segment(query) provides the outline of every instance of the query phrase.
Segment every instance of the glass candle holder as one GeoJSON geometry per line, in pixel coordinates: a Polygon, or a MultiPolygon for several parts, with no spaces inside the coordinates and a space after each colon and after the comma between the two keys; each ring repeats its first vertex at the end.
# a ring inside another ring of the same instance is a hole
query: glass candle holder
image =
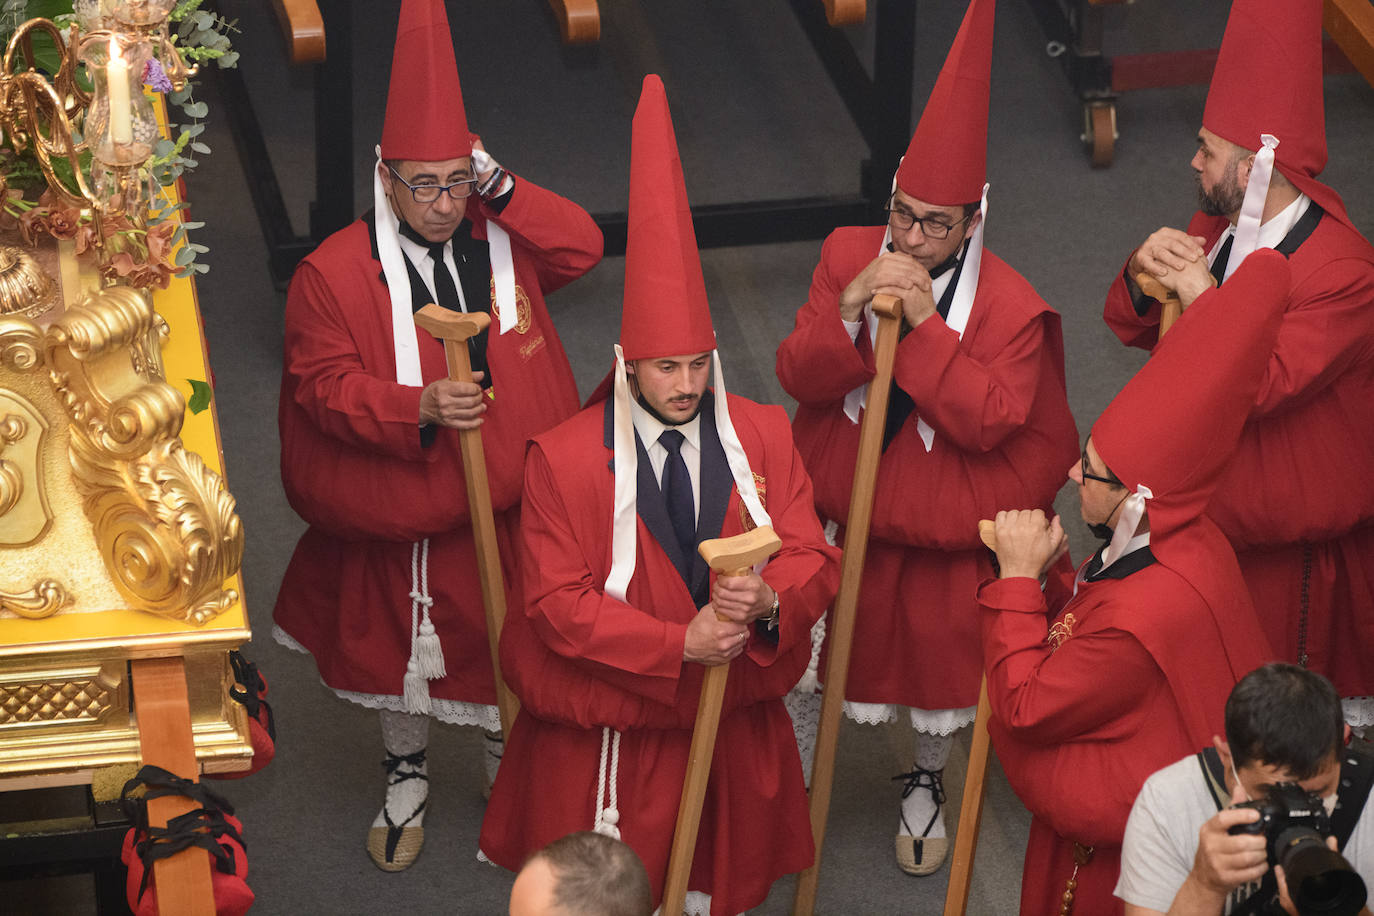
{"type": "Polygon", "coordinates": [[[143,91],[143,71],[152,49],[148,41],[122,41],[120,36],[102,37],[92,41],[82,50],[82,58],[92,82],[92,99],[85,118],[84,133],[96,159],[110,166],[137,166],[148,160],[158,137],[158,128],[153,108],[143,91]]]}
{"type": "Polygon", "coordinates": [[[157,29],[167,18],[175,4],[175,0],[108,0],[111,14],[119,28],[130,29],[146,33],[157,29]]]}

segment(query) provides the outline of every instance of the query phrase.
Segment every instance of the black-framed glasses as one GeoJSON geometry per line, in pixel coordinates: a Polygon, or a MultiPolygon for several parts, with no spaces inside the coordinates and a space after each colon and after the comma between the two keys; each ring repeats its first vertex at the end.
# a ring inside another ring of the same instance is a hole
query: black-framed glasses
{"type": "Polygon", "coordinates": [[[1120,480],[1113,478],[1096,475],[1090,472],[1089,467],[1089,460],[1086,451],[1086,444],[1081,451],[1081,465],[1080,469],[1081,475],[1084,480],[1092,480],[1100,482],[1116,487],[1123,487],[1124,485],[1120,480]]]}
{"type": "Polygon", "coordinates": [[[407,187],[416,203],[426,204],[436,202],[443,193],[447,192],[451,199],[460,200],[465,199],[471,195],[478,182],[477,178],[465,179],[449,185],[412,185],[401,176],[393,166],[387,166],[395,178],[407,187]]]}
{"type": "Polygon", "coordinates": [[[888,207],[883,209],[888,215],[889,224],[895,230],[903,232],[910,231],[913,226],[919,224],[923,235],[931,240],[943,240],[958,226],[968,221],[974,215],[971,213],[951,224],[935,217],[920,218],[904,208],[888,207]]]}

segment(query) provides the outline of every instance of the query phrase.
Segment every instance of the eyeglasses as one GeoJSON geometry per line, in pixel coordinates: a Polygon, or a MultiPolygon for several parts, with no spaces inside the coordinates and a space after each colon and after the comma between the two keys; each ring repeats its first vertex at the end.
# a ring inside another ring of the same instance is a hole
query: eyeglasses
{"type": "Polygon", "coordinates": [[[1081,465],[1080,469],[1081,475],[1084,480],[1092,480],[1105,483],[1114,487],[1122,487],[1125,485],[1118,479],[1096,475],[1089,471],[1089,460],[1087,455],[1085,446],[1081,453],[1081,465]]]}
{"type": "Polygon", "coordinates": [[[451,199],[460,200],[465,199],[471,195],[477,183],[477,178],[466,179],[447,185],[413,185],[408,182],[399,174],[395,168],[388,165],[389,169],[395,178],[408,188],[415,202],[425,204],[436,202],[445,191],[451,199]]]}
{"type": "Polygon", "coordinates": [[[919,224],[923,235],[931,240],[942,240],[948,237],[954,228],[968,221],[975,214],[970,214],[952,224],[943,221],[934,217],[919,218],[905,208],[888,207],[883,210],[887,213],[890,226],[895,230],[903,232],[910,231],[913,226],[919,224]]]}

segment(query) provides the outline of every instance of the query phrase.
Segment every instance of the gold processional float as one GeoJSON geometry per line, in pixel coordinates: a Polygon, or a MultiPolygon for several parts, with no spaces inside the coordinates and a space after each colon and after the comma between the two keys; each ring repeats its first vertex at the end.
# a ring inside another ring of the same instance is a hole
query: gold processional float
{"type": "MultiPolygon", "coordinates": [[[[145,167],[163,123],[141,88],[144,62],[156,54],[175,86],[191,74],[167,36],[165,21],[173,0],[77,0],[77,22],[66,35],[48,20],[29,20],[9,40],[0,75],[0,131],[16,150],[32,150],[52,196],[92,222],[94,258],[78,259],[72,240],[25,247],[17,231],[0,232],[0,790],[89,781],[111,771],[123,779],[141,759],[156,701],[143,699],[139,671],[184,671],[195,767],[206,773],[247,770],[252,754],[246,712],[226,694],[233,681],[227,653],[251,638],[239,574],[244,532],[225,482],[214,409],[188,415],[184,394],[168,380],[207,379],[208,367],[193,282],[181,277],[154,294],[119,277],[103,230],[110,219],[146,229],[149,181],[145,167]],[[33,44],[45,34],[65,55],[57,75],[47,78],[33,68],[33,44]],[[90,150],[90,180],[84,177],[77,158],[90,150]]],[[[10,176],[0,175],[0,198],[10,176]]]]}

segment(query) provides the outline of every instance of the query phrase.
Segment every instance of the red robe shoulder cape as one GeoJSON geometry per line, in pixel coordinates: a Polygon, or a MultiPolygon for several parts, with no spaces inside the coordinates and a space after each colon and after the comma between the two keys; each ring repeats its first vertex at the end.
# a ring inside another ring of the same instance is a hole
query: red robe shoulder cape
{"type": "MultiPolygon", "coordinates": [[[[621,835],[645,862],[657,900],[662,890],[704,669],[681,659],[687,625],[698,611],[679,573],[641,520],[637,520],[636,567],[623,603],[602,591],[611,562],[612,450],[606,443],[606,404],[596,404],[533,443],[527,462],[521,535],[526,549],[524,613],[511,612],[502,635],[502,670],[522,704],[482,825],[481,848],[493,861],[514,871],[529,853],[570,831],[590,829],[595,819],[603,725],[622,732],[616,787],[621,835]]],[[[790,720],[781,699],[808,665],[811,627],[833,597],[838,584],[838,551],[826,545],[812,505],[811,483],[793,446],[785,412],[731,396],[730,413],[782,547],[761,574],[780,595],[781,619],[777,646],[754,633],[745,654],[732,663],[689,888],[711,894],[714,914],[735,914],[760,904],[777,877],[809,866],[813,855],[806,796],[790,720]]],[[[719,537],[743,532],[746,514],[732,486],[719,537]]]]}
{"type": "MultiPolygon", "coordinates": [[[[977,702],[982,667],[974,593],[979,581],[992,573],[990,555],[978,540],[977,522],[1010,505],[1049,508],[1078,452],[1077,433],[1066,401],[1060,319],[1019,274],[985,248],[975,302],[962,338],[935,316],[909,332],[898,346],[893,381],[913,397],[916,407],[881,458],[846,697],[854,701],[895,703],[932,710],[969,707],[977,702]],[[917,431],[918,415],[935,430],[933,449],[927,453],[917,431]]],[[[843,524],[847,517],[860,428],[843,414],[845,394],[873,378],[874,364],[860,354],[841,322],[837,301],[844,288],[878,253],[883,235],[881,226],[837,229],[825,242],[807,302],[777,354],[777,374],[785,390],[799,402],[793,425],[797,446],[815,483],[819,514],[843,524]]]]}
{"type": "Polygon", "coordinates": [[[1083,582],[1047,631],[1045,598],[1035,581],[1023,578],[988,580],[978,589],[992,718],[989,731],[1010,782],[1033,816],[1023,873],[1022,913],[1055,913],[1073,868],[1075,842],[1094,847],[1093,860],[1077,874],[1075,914],[1119,914],[1122,903],[1113,897],[1126,818],[1147,775],[1209,743],[1213,734],[1223,734],[1223,706],[1238,677],[1270,659],[1230,549],[1216,527],[1204,517],[1170,534],[1170,556],[1182,558],[1173,564],[1160,560],[1123,578],[1083,582]]]}
{"type": "MultiPolygon", "coordinates": [[[[421,388],[397,384],[389,299],[368,222],[358,221],[331,236],[299,266],[291,282],[285,316],[285,355],[279,407],[282,479],[290,504],[310,526],[297,545],[278,595],[274,622],[314,654],[324,683],[337,690],[400,696],[411,644],[412,543],[429,537],[428,587],[434,602],[430,615],[442,644],[448,676],[429,683],[433,698],[492,704],[495,698],[457,430],[440,428],[431,447],[421,447],[418,419],[421,388]]],[[[518,582],[512,531],[521,487],[525,442],[577,410],[576,382],[544,302],[544,295],[586,272],[601,259],[602,234],[580,207],[527,181],[519,181],[505,209],[496,216],[471,197],[468,208],[476,237],[486,238],[486,219],[495,219],[511,236],[518,308],[517,327],[505,335],[489,334],[488,356],[496,386],[481,431],[507,587],[518,582]]],[[[416,331],[424,383],[447,376],[443,347],[426,332],[416,331]]]]}
{"type": "MultiPolygon", "coordinates": [[[[1314,231],[1288,258],[1293,282],[1276,344],[1240,443],[1207,510],[1234,545],[1263,628],[1281,659],[1299,661],[1304,566],[1308,583],[1305,664],[1331,678],[1342,696],[1374,695],[1374,669],[1367,661],[1374,649],[1374,421],[1374,247],[1341,221],[1326,213],[1314,231]]],[[[1122,271],[1111,286],[1104,311],[1105,321],[1125,344],[1152,349],[1158,339],[1159,304],[1140,316],[1134,310],[1122,271]]],[[[1225,218],[1194,214],[1188,233],[1204,237],[1208,251],[1227,225],[1225,218]]]]}

